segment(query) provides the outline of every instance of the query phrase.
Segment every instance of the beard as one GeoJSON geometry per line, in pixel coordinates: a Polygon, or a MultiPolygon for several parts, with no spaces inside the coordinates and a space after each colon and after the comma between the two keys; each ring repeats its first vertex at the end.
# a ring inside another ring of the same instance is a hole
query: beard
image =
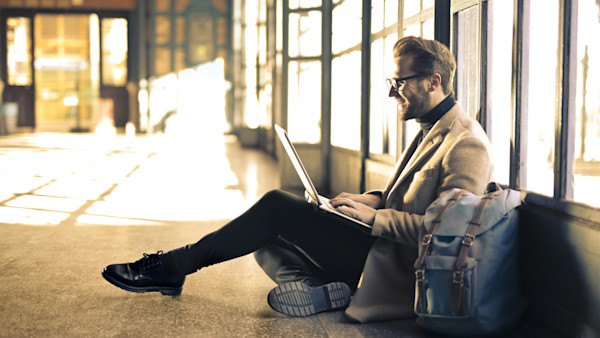
{"type": "Polygon", "coordinates": [[[425,93],[413,93],[412,95],[406,96],[400,96],[402,102],[398,104],[398,110],[399,118],[405,121],[419,117],[427,113],[426,109],[428,108],[431,100],[429,96],[425,93]]]}

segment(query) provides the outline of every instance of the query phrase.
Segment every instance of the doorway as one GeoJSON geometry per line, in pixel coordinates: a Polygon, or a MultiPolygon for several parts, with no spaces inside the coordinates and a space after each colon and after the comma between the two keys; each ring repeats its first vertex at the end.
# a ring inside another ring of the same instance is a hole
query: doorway
{"type": "Polygon", "coordinates": [[[95,126],[98,115],[100,92],[100,82],[99,69],[100,65],[99,20],[97,14],[36,14],[34,18],[34,62],[36,129],[40,131],[88,131],[95,126]]]}

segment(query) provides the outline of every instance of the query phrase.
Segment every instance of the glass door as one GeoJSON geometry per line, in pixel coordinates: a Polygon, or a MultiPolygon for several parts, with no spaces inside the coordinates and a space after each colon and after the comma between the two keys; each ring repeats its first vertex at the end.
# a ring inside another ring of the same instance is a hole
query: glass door
{"type": "Polygon", "coordinates": [[[6,85],[3,91],[3,98],[2,102],[6,110],[9,105],[17,109],[11,109],[11,114],[17,115],[15,126],[26,127],[35,127],[35,122],[34,101],[33,97],[34,91],[34,81],[32,69],[32,19],[28,16],[8,16],[4,26],[6,30],[6,75],[4,79],[6,85]]]}
{"type": "Polygon", "coordinates": [[[43,131],[88,131],[96,125],[98,114],[100,86],[99,65],[99,20],[96,14],[37,14],[34,19],[35,63],[34,61],[36,119],[37,129],[43,131]]]}

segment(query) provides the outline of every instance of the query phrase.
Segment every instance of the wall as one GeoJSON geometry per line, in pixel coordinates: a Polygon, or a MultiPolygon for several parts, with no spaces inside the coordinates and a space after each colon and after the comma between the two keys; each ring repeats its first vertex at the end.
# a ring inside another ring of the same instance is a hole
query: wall
{"type": "Polygon", "coordinates": [[[530,302],[529,314],[546,326],[555,328],[560,332],[570,336],[591,337],[600,337],[600,211],[587,209],[571,204],[567,208],[559,206],[550,207],[538,196],[529,195],[526,199],[527,205],[522,208],[520,215],[522,276],[525,294],[530,302]]]}

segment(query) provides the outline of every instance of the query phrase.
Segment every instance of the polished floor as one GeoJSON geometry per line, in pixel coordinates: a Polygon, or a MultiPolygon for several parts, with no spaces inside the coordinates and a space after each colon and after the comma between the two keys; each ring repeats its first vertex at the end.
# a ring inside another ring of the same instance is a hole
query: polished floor
{"type": "Polygon", "coordinates": [[[275,284],[263,273],[250,255],[204,269],[188,277],[181,297],[169,297],[154,293],[136,294],[123,291],[105,282],[100,273],[107,264],[138,260],[144,253],[168,250],[193,242],[242,212],[268,190],[278,187],[277,161],[262,152],[241,148],[234,137],[214,135],[208,140],[160,135],[131,137],[111,135],[39,133],[0,136],[0,336],[14,337],[33,336],[347,336],[355,337],[386,336],[422,337],[428,335],[414,326],[413,320],[360,325],[350,322],[340,311],[321,314],[306,318],[290,318],[272,311],[266,301],[266,295],[275,284]]]}

